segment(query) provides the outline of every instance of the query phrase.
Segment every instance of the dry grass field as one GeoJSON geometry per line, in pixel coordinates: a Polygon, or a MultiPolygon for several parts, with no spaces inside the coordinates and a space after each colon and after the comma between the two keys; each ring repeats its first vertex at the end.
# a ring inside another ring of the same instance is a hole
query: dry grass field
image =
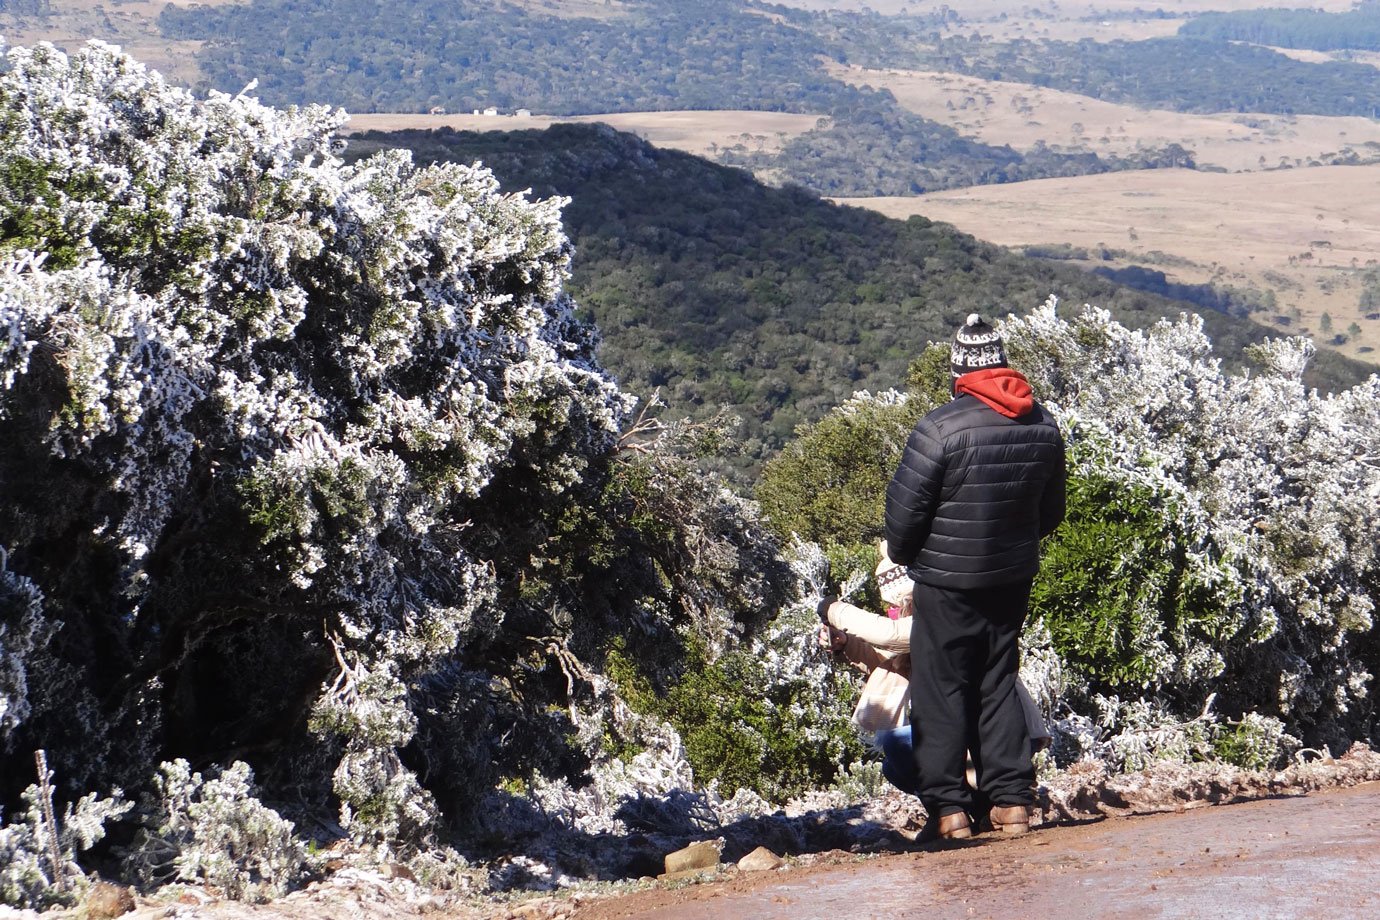
{"type": "Polygon", "coordinates": [[[1366,320],[1359,312],[1359,269],[1375,265],[1380,253],[1380,166],[1330,167],[1234,174],[1160,170],[1041,180],[936,193],[914,198],[842,199],[843,203],[867,207],[898,219],[917,214],[953,225],[980,238],[1008,246],[1061,243],[1092,249],[1105,246],[1119,253],[1112,264],[1138,264],[1162,270],[1172,281],[1275,290],[1277,309],[1256,317],[1266,323],[1278,314],[1292,319],[1274,324],[1284,332],[1313,335],[1321,344],[1331,336],[1323,330],[1322,313],[1330,313],[1332,334],[1344,332],[1355,321],[1362,333],[1338,350],[1371,361],[1380,345],[1380,320],[1366,320]]]}
{"type": "Polygon", "coordinates": [[[830,72],[849,83],[889,89],[903,107],[987,143],[1029,150],[1038,140],[1055,147],[1124,155],[1141,148],[1177,143],[1193,151],[1199,166],[1217,166],[1233,171],[1276,168],[1282,160],[1294,165],[1352,148],[1363,158],[1380,155],[1380,122],[1360,117],[1287,116],[1250,114],[1194,115],[1109,103],[1070,93],[1022,84],[982,80],[957,74],[898,70],[865,70],[834,65],[830,72]]]}
{"type": "Polygon", "coordinates": [[[1324,63],[1334,61],[1345,61],[1368,64],[1374,67],[1380,68],[1380,52],[1356,50],[1351,50],[1344,52],[1328,52],[1267,46],[1277,53],[1301,61],[1311,63],[1324,63]]]}
{"type": "Polygon", "coordinates": [[[682,150],[697,155],[707,155],[717,148],[730,148],[743,143],[753,150],[773,151],[779,149],[784,140],[814,128],[818,119],[817,115],[745,111],[672,111],[609,114],[565,117],[535,116],[530,117],[469,115],[353,114],[345,131],[424,129],[446,127],[469,131],[501,131],[544,128],[557,123],[606,123],[617,129],[636,134],[654,145],[682,150]]]}

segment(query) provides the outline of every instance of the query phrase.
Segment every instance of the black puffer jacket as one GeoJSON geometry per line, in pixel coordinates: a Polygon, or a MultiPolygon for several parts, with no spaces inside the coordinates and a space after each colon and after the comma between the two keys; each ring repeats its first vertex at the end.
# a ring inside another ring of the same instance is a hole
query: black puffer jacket
{"type": "Polygon", "coordinates": [[[906,565],[913,580],[943,588],[972,589],[1032,579],[1039,567],[1039,538],[1053,531],[1064,517],[1066,475],[1064,441],[1052,416],[1039,404],[1028,400],[1029,410],[1015,418],[1006,417],[973,395],[961,395],[922,418],[909,438],[899,467],[887,489],[885,522],[888,553],[894,561],[906,565]]]}

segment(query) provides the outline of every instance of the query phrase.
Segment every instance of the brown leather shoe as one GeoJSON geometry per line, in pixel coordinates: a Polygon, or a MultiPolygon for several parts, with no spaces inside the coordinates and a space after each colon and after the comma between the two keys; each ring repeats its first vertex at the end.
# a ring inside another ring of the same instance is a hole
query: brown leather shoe
{"type": "Polygon", "coordinates": [[[1020,835],[1029,831],[1029,809],[1023,805],[1013,806],[994,806],[990,813],[990,820],[994,831],[1009,835],[1020,835]]]}
{"type": "Polygon", "coordinates": [[[961,811],[947,815],[941,816],[938,823],[938,836],[942,839],[967,839],[973,836],[969,818],[967,814],[961,811]]]}

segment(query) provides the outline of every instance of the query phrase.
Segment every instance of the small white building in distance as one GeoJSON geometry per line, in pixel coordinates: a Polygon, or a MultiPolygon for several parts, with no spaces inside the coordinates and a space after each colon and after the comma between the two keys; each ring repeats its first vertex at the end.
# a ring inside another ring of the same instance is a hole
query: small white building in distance
{"type": "Polygon", "coordinates": [[[515,117],[525,118],[527,117],[531,117],[532,114],[530,110],[522,108],[515,110],[515,117]]]}
{"type": "Polygon", "coordinates": [[[428,111],[428,114],[433,116],[440,115],[446,115],[447,111],[445,107],[440,105],[431,107],[428,111]]]}
{"type": "Polygon", "coordinates": [[[497,108],[492,106],[484,109],[482,113],[485,116],[496,116],[499,114],[497,108]]]}

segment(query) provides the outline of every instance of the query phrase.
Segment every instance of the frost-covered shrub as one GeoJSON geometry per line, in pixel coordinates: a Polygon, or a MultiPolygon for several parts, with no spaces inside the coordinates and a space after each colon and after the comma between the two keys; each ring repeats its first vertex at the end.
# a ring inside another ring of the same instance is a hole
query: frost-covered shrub
{"type": "Polygon", "coordinates": [[[1372,611],[1378,582],[1377,539],[1380,535],[1380,378],[1329,396],[1305,389],[1300,377],[1313,348],[1306,340],[1268,341],[1250,350],[1256,367],[1236,374],[1223,371],[1197,318],[1188,317],[1143,331],[1127,330],[1093,307],[1063,319],[1051,303],[1000,325],[1013,359],[1067,427],[1076,473],[1135,506],[1108,523],[1111,572],[1144,573],[1152,584],[1134,591],[1126,580],[1124,646],[1143,686],[1168,693],[1180,715],[1193,711],[1215,692],[1220,711],[1278,717],[1294,732],[1314,743],[1361,737],[1374,730],[1372,691],[1377,660],[1372,611]],[[1158,545],[1147,539],[1159,528],[1158,545]]]}
{"type": "Polygon", "coordinates": [[[306,847],[294,834],[293,825],[258,800],[251,769],[241,761],[207,779],[191,770],[185,759],[163,764],[156,784],[157,799],[145,820],[148,826],[128,859],[145,885],[176,880],[213,886],[232,899],[258,900],[281,894],[304,873],[308,861],[306,847]]]}
{"type": "Polygon", "coordinates": [[[1248,769],[1261,770],[1282,766],[1301,744],[1286,732],[1281,720],[1251,712],[1236,720],[1224,720],[1212,710],[1212,698],[1200,713],[1186,718],[1173,712],[1159,699],[1123,699],[1094,695],[1090,700],[1094,716],[1070,715],[1051,722],[1053,765],[1063,767],[1081,760],[1098,760],[1117,772],[1143,770],[1158,762],[1182,763],[1221,762],[1248,769]]]}
{"type": "Polygon", "coordinates": [[[1212,745],[1217,759],[1248,769],[1260,770],[1275,768],[1301,748],[1299,740],[1286,732],[1285,725],[1280,719],[1250,711],[1237,720],[1217,725],[1212,735],[1212,745]]]}
{"type": "Polygon", "coordinates": [[[42,608],[43,595],[31,580],[14,574],[7,569],[8,553],[0,546],[0,750],[3,750],[9,735],[29,714],[28,687],[29,661],[35,651],[45,644],[60,625],[44,619],[42,608]]]}
{"type": "Polygon", "coordinates": [[[44,814],[44,796],[36,783],[22,793],[24,807],[17,819],[0,825],[0,904],[39,909],[57,905],[70,905],[80,898],[89,880],[76,862],[76,854],[89,849],[105,837],[105,823],[121,817],[134,806],[125,800],[117,788],[108,799],[89,793],[66,807],[57,821],[57,838],[52,840],[44,814]]]}
{"type": "Polygon", "coordinates": [[[560,202],[504,193],[482,166],[418,167],[396,150],[345,166],[334,134],[345,114],[317,107],[274,111],[243,95],[195,98],[106,45],[91,44],[69,56],[49,46],[10,49],[0,83],[0,471],[0,545],[8,549],[0,669],[10,750],[47,747],[70,796],[114,783],[147,788],[161,759],[223,760],[227,748],[255,750],[260,781],[311,806],[338,805],[352,837],[387,850],[411,852],[449,819],[461,823],[494,784],[533,772],[580,779],[601,752],[588,725],[605,712],[590,679],[610,642],[624,636],[637,659],[656,659],[677,635],[694,635],[713,656],[775,613],[792,587],[776,540],[759,525],[751,507],[676,455],[675,439],[622,438],[632,404],[596,363],[597,336],[563,291],[572,249],[560,226],[560,202]]]}

